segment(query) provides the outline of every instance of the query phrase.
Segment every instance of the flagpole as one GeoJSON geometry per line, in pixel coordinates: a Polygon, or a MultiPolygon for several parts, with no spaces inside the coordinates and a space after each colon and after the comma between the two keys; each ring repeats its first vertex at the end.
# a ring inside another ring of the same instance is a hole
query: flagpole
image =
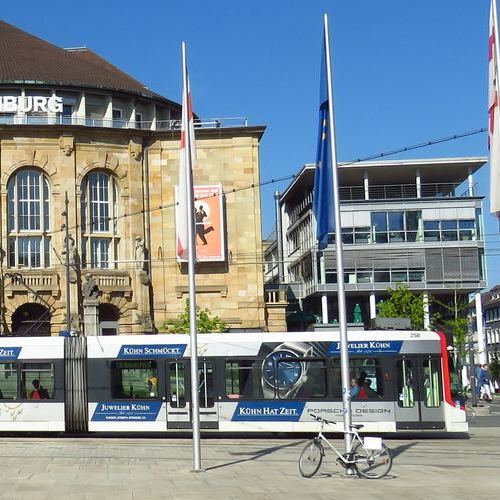
{"type": "Polygon", "coordinates": [[[188,262],[189,296],[190,340],[191,390],[191,409],[193,452],[193,472],[201,472],[201,454],[199,412],[198,373],[197,332],[195,270],[196,257],[195,244],[195,228],[193,212],[194,201],[192,167],[193,163],[191,128],[189,112],[190,104],[190,97],[186,58],[186,44],[182,41],[183,87],[183,118],[187,117],[184,121],[185,152],[188,168],[185,168],[187,197],[187,206],[186,206],[188,226],[188,262]]]}
{"type": "Polygon", "coordinates": [[[339,328],[340,332],[340,357],[343,407],[344,439],[346,453],[351,452],[351,445],[352,441],[351,436],[347,431],[351,431],[351,412],[350,389],[349,359],[348,348],[344,278],[344,272],[342,246],[339,193],[335,135],[333,105],[332,74],[330,44],[328,21],[328,16],[325,12],[324,17],[324,25],[326,56],[327,90],[328,94],[328,110],[329,118],[328,129],[330,136],[330,147],[332,170],[333,208],[334,212],[335,232],[336,260],[338,291],[339,328]]]}

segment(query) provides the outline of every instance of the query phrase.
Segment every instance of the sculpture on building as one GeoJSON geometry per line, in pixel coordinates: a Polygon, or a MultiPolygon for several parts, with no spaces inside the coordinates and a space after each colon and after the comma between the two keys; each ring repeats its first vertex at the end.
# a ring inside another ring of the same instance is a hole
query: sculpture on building
{"type": "Polygon", "coordinates": [[[139,236],[135,236],[135,247],[134,252],[135,266],[137,271],[143,271],[145,266],[145,243],[143,238],[139,236]]]}
{"type": "Polygon", "coordinates": [[[353,314],[353,323],[363,323],[362,314],[361,308],[359,303],[356,303],[354,307],[353,314]]]}
{"type": "Polygon", "coordinates": [[[66,238],[65,239],[64,243],[64,247],[61,253],[64,257],[66,254],[66,248],[68,249],[68,259],[70,266],[74,267],[75,268],[77,264],[78,258],[77,250],[75,240],[70,233],[68,236],[68,242],[66,247],[66,238]]]}
{"type": "Polygon", "coordinates": [[[99,291],[96,279],[88,272],[85,276],[85,283],[82,284],[82,293],[84,299],[95,299],[99,296],[99,291]]]}

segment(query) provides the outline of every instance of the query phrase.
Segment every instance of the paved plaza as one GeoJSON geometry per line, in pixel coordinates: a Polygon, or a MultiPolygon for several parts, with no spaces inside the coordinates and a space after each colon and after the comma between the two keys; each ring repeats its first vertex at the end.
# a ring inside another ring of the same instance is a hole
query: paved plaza
{"type": "Polygon", "coordinates": [[[1,499],[166,499],[299,499],[368,498],[379,499],[396,498],[487,499],[496,498],[500,493],[500,406],[495,405],[491,416],[477,418],[469,439],[430,434],[392,437],[387,441],[394,453],[394,463],[390,477],[377,481],[346,477],[330,456],[316,477],[306,480],[299,476],[297,464],[299,454],[307,437],[238,438],[214,436],[203,438],[203,464],[206,469],[204,473],[191,473],[191,444],[189,438],[141,437],[28,437],[0,436],[2,455],[0,469],[1,499]],[[490,426],[484,428],[483,418],[490,426]]]}

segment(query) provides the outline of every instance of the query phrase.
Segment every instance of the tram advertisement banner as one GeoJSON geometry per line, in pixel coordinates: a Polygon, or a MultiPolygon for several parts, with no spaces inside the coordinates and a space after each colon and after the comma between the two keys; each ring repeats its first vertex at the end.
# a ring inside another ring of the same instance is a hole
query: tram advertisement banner
{"type": "MultiPolygon", "coordinates": [[[[216,262],[225,261],[225,223],[223,211],[223,194],[222,185],[206,185],[194,186],[194,206],[196,251],[196,258],[198,262],[216,262]]],[[[176,187],[176,201],[178,197],[177,195],[178,190],[176,187]]],[[[179,221],[178,215],[175,221],[179,221]]],[[[182,261],[186,261],[186,259],[178,259],[182,261]]]]}

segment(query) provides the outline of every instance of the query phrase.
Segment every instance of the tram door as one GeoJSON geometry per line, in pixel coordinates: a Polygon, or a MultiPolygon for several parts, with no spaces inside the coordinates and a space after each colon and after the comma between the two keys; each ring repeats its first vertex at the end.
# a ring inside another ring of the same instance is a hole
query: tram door
{"type": "MultiPolygon", "coordinates": [[[[191,412],[192,408],[191,401],[190,368],[190,362],[187,360],[176,360],[167,362],[167,428],[174,429],[187,429],[191,428],[191,412]]],[[[214,375],[215,367],[212,361],[200,359],[198,362],[198,387],[200,414],[200,428],[218,428],[218,413],[214,395],[214,375]]]]}
{"type": "Polygon", "coordinates": [[[397,360],[396,374],[396,428],[401,429],[439,429],[444,428],[444,416],[442,382],[441,363],[439,356],[427,355],[429,356],[403,356],[397,360]]]}

